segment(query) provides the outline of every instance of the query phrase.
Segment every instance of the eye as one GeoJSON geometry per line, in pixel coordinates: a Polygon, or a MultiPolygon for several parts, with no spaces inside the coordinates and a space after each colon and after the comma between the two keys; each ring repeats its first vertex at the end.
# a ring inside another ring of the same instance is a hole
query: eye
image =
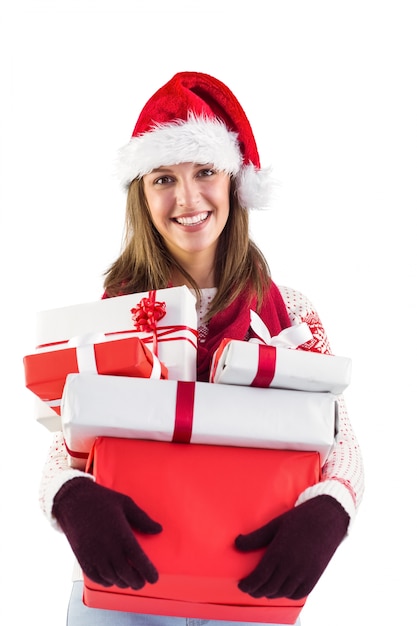
{"type": "Polygon", "coordinates": [[[200,170],[199,170],[197,174],[197,176],[202,177],[208,177],[212,176],[216,174],[216,170],[213,168],[204,168],[200,170]]]}
{"type": "Polygon", "coordinates": [[[162,185],[170,183],[174,180],[173,179],[171,176],[165,175],[163,176],[161,176],[155,179],[153,182],[154,185],[162,185]]]}

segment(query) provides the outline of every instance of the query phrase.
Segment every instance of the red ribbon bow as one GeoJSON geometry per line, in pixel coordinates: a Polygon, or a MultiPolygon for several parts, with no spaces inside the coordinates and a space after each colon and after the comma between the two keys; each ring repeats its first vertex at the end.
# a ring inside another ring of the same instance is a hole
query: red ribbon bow
{"type": "Polygon", "coordinates": [[[135,328],[140,332],[152,332],[154,335],[154,340],[153,345],[155,354],[157,354],[157,337],[156,332],[157,326],[157,322],[166,315],[166,302],[158,302],[155,300],[156,296],[156,291],[149,291],[149,297],[144,297],[137,305],[137,306],[131,309],[132,317],[135,328]]]}

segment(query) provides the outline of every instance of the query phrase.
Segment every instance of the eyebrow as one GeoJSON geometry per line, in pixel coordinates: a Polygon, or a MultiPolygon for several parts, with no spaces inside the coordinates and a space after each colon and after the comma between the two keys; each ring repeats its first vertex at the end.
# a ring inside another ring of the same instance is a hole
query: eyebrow
{"type": "MultiPolygon", "coordinates": [[[[164,172],[168,172],[172,171],[172,170],[171,166],[161,166],[154,168],[150,173],[164,172]]],[[[201,167],[210,167],[214,168],[213,164],[211,162],[209,163],[193,163],[193,166],[197,169],[201,167]]]]}
{"type": "Polygon", "coordinates": [[[171,171],[167,166],[166,168],[162,167],[152,169],[149,173],[148,171],[148,175],[163,174],[169,173],[171,171]]]}

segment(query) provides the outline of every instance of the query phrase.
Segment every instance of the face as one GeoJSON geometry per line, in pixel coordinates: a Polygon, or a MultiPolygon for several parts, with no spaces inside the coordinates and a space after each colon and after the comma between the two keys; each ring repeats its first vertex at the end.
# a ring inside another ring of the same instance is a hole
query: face
{"type": "Polygon", "coordinates": [[[215,170],[211,164],[203,165],[192,163],[184,163],[176,165],[159,167],[143,177],[145,193],[153,223],[163,238],[171,254],[185,267],[198,260],[205,260],[207,264],[212,264],[219,237],[227,221],[229,213],[229,200],[230,178],[228,174],[215,170]]]}

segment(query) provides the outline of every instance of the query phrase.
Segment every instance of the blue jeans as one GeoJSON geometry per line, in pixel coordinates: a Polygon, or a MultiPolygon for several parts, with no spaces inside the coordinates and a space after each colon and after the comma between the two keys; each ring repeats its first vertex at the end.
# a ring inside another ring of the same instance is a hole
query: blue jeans
{"type": "MultiPolygon", "coordinates": [[[[201,619],[172,617],[167,616],[149,615],[116,611],[96,609],[85,606],[82,600],[83,581],[76,581],[73,586],[68,609],[67,626],[203,626],[207,625],[212,626],[286,626],[278,624],[274,625],[251,622],[237,622],[205,620],[201,619]]],[[[301,626],[298,618],[294,626],[301,626]]]]}

